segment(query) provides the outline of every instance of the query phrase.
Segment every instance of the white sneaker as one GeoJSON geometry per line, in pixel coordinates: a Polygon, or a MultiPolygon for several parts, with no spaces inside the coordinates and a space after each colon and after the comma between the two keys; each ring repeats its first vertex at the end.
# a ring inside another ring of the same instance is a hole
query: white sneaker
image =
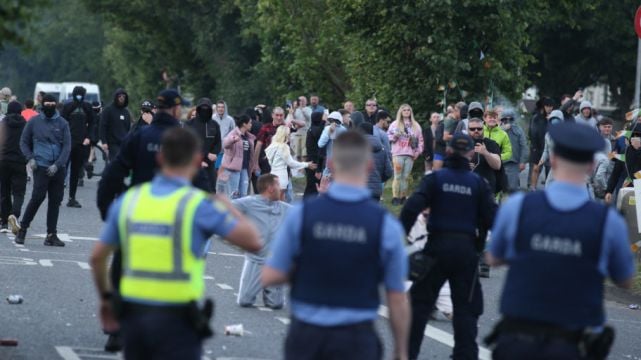
{"type": "Polygon", "coordinates": [[[8,220],[10,232],[14,234],[15,235],[19,234],[18,233],[21,229],[20,225],[16,216],[12,214],[8,218],[8,220]]]}

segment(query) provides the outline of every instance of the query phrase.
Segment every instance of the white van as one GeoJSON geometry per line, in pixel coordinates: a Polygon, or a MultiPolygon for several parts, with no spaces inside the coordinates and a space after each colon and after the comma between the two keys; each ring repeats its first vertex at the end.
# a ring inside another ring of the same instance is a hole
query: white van
{"type": "Polygon", "coordinates": [[[82,86],[87,90],[84,100],[90,103],[94,101],[100,102],[100,95],[99,86],[95,84],[91,83],[77,82],[64,82],[60,84],[61,88],[59,99],[59,103],[64,103],[72,99],[72,92],[75,86],[82,86]]]}
{"type": "Polygon", "coordinates": [[[33,100],[36,101],[39,92],[43,91],[42,92],[53,95],[57,99],[59,100],[62,89],[62,83],[42,82],[38,82],[35,87],[34,91],[33,100]]]}

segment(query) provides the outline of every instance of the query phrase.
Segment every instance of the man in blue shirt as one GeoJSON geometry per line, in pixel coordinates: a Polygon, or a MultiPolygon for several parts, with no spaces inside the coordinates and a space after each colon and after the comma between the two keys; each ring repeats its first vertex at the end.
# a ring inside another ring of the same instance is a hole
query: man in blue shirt
{"type": "Polygon", "coordinates": [[[627,228],[621,216],[614,210],[590,200],[585,181],[593,168],[593,155],[603,148],[603,138],[590,127],[572,123],[562,123],[550,126],[549,133],[554,145],[552,150],[551,165],[556,179],[545,191],[514,195],[501,208],[493,228],[488,260],[491,265],[510,264],[500,306],[503,318],[486,341],[497,345],[493,353],[493,359],[532,359],[536,358],[575,359],[601,359],[606,357],[613,340],[613,329],[604,326],[603,281],[609,276],[617,286],[629,287],[635,272],[632,254],[628,242],[627,228]]]}
{"type": "Polygon", "coordinates": [[[404,287],[407,271],[406,257],[403,246],[404,232],[396,219],[372,201],[366,187],[367,171],[372,161],[366,138],[356,132],[348,131],[334,139],[334,153],[328,164],[334,176],[334,182],[325,195],[306,201],[290,210],[273,244],[272,253],[263,270],[263,287],[290,282],[292,289],[291,294],[292,320],[285,344],[285,359],[377,359],[382,357],[382,350],[374,328],[379,305],[379,284],[384,284],[394,340],[394,359],[407,359],[407,338],[409,327],[409,308],[404,287]]]}
{"type": "MultiPolygon", "coordinates": [[[[252,224],[232,206],[226,198],[218,197],[213,201],[203,192],[192,187],[191,180],[200,168],[202,160],[200,140],[190,130],[175,128],[164,133],[158,158],[162,171],[152,181],[135,187],[116,200],[109,210],[106,223],[100,238],[91,255],[91,261],[96,287],[101,300],[99,311],[103,328],[114,333],[121,325],[126,359],[160,358],[183,359],[200,359],[202,350],[202,338],[212,334],[204,333],[203,321],[194,322],[193,304],[201,298],[204,292],[204,280],[205,256],[209,247],[208,239],[215,233],[248,251],[256,252],[261,249],[258,232],[252,224]],[[121,249],[123,255],[120,297],[111,294],[112,285],[107,279],[107,260],[115,249],[121,249]],[[122,298],[117,319],[111,297],[122,298]],[[158,210],[149,211],[150,207],[158,210]]],[[[204,323],[206,329],[209,318],[204,323]]]]}

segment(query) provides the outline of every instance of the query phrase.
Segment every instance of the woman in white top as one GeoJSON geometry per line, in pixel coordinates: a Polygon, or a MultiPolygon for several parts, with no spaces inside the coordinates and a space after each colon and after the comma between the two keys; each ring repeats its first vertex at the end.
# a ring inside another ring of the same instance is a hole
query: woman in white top
{"type": "MultiPolygon", "coordinates": [[[[289,183],[288,171],[287,168],[289,167],[293,170],[304,168],[316,169],[316,164],[312,162],[297,162],[291,155],[291,150],[288,144],[290,132],[289,126],[280,126],[273,137],[270,145],[265,150],[266,156],[271,168],[271,173],[278,177],[281,190],[285,190],[286,190],[289,183]]],[[[281,198],[284,198],[284,191],[281,194],[281,198]]]]}

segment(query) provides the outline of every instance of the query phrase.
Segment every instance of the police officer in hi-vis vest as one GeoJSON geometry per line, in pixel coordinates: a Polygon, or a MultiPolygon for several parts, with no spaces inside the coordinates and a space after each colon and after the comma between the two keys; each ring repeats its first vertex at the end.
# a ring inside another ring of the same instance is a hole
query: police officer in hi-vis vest
{"type": "Polygon", "coordinates": [[[453,359],[478,359],[478,346],[476,342],[478,319],[483,310],[483,302],[478,270],[479,253],[483,250],[485,234],[492,224],[496,210],[496,206],[493,200],[493,193],[486,180],[470,170],[470,162],[475,150],[475,142],[468,134],[456,133],[448,145],[444,168],[426,175],[423,179],[417,191],[408,199],[401,212],[401,222],[408,233],[419,215],[426,207],[431,209],[427,227],[429,234],[429,239],[423,252],[431,264],[419,280],[416,280],[410,289],[412,312],[412,322],[410,336],[409,359],[416,359],[419,353],[426,325],[433,309],[440,290],[446,280],[449,280],[453,307],[453,320],[454,338],[453,359]]]}
{"type": "Polygon", "coordinates": [[[501,207],[494,225],[487,260],[492,265],[508,264],[509,268],[499,308],[503,318],[485,342],[496,345],[492,355],[494,359],[605,359],[614,338],[614,330],[605,325],[604,303],[604,278],[609,277],[620,287],[629,287],[635,272],[634,263],[628,240],[627,229],[623,219],[614,209],[590,200],[586,180],[593,171],[593,155],[604,148],[604,140],[594,129],[580,124],[562,123],[549,127],[549,134],[553,143],[551,162],[555,181],[543,191],[514,195],[501,207]]]}
{"type": "Polygon", "coordinates": [[[364,136],[354,131],[346,131],[333,140],[333,155],[328,164],[334,179],[326,194],[307,200],[291,209],[275,238],[271,255],[263,269],[263,286],[291,282],[292,318],[285,345],[285,360],[315,359],[380,359],[384,354],[373,323],[378,317],[380,284],[385,288],[395,348],[393,352],[395,359],[407,359],[407,335],[409,328],[409,308],[404,287],[407,271],[406,257],[403,245],[404,234],[400,224],[394,217],[373,201],[367,187],[368,170],[372,165],[371,150],[364,136]]]}
{"type": "Polygon", "coordinates": [[[225,198],[209,199],[206,193],[191,186],[191,180],[198,171],[201,163],[201,147],[199,139],[188,129],[174,128],[163,134],[158,160],[162,171],[151,181],[131,188],[110,207],[105,227],[91,257],[94,278],[100,298],[100,316],[104,330],[115,331],[120,327],[122,332],[125,359],[201,359],[202,339],[211,334],[208,324],[212,308],[202,312],[195,303],[203,297],[205,260],[209,238],[216,234],[249,251],[259,251],[261,247],[257,231],[225,198]],[[114,301],[107,275],[107,259],[116,248],[122,251],[122,273],[120,281],[120,296],[114,301]]]}

